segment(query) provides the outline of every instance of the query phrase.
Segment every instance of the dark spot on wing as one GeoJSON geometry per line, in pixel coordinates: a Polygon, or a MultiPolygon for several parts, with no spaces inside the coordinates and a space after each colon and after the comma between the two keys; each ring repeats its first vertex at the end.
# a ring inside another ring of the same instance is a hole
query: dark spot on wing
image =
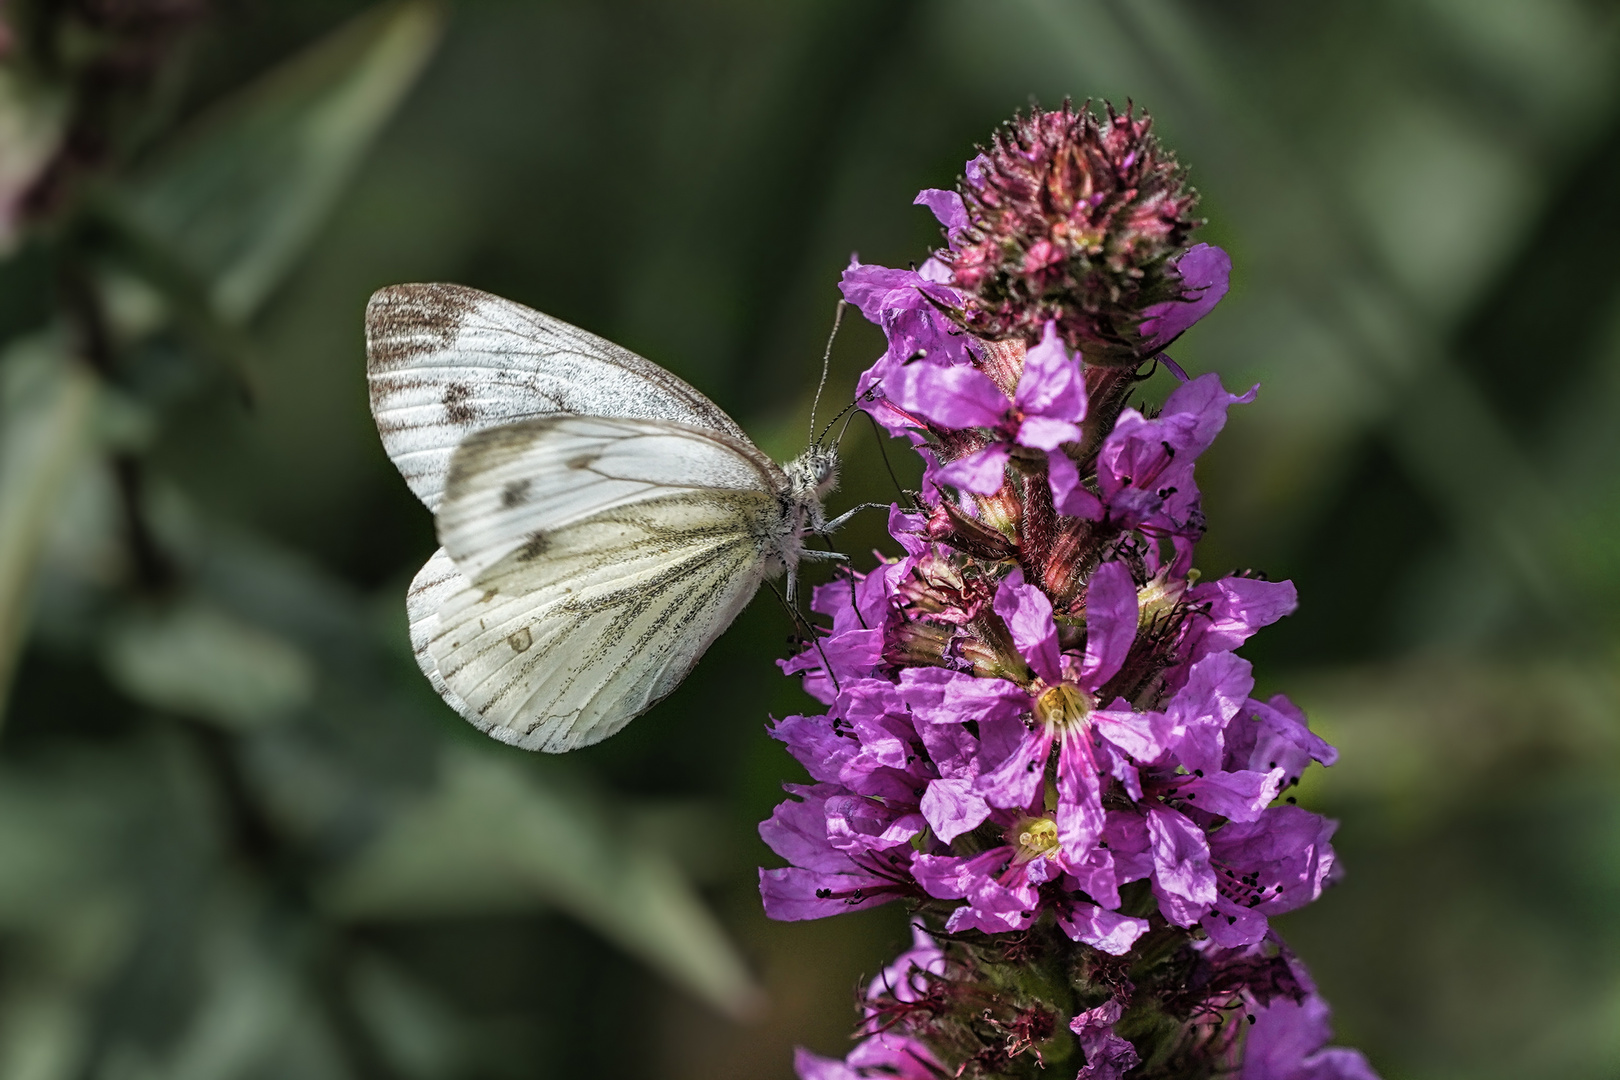
{"type": "Polygon", "coordinates": [[[367,350],[370,369],[374,372],[391,370],[408,364],[420,356],[447,348],[455,341],[463,320],[485,294],[462,286],[435,283],[431,284],[404,284],[387,287],[373,294],[366,312],[367,350]]]}
{"type": "Polygon", "coordinates": [[[536,531],[530,535],[526,543],[520,548],[516,554],[517,559],[522,562],[528,562],[540,557],[550,550],[552,546],[550,539],[544,532],[536,531]]]}
{"type": "Polygon", "coordinates": [[[601,454],[591,453],[587,453],[578,455],[568,460],[566,464],[568,468],[576,470],[582,470],[590,468],[600,458],[601,454]]]}
{"type": "Polygon", "coordinates": [[[525,626],[509,635],[507,641],[514,652],[521,653],[532,647],[533,636],[529,627],[525,626]]]}
{"type": "Polygon", "coordinates": [[[503,490],[501,500],[503,508],[510,509],[521,504],[527,500],[531,486],[531,479],[525,478],[508,483],[503,490]]]}
{"type": "Polygon", "coordinates": [[[472,391],[465,383],[452,383],[446,388],[442,400],[447,416],[452,422],[465,425],[473,422],[476,418],[476,411],[466,403],[472,395],[472,391]]]}

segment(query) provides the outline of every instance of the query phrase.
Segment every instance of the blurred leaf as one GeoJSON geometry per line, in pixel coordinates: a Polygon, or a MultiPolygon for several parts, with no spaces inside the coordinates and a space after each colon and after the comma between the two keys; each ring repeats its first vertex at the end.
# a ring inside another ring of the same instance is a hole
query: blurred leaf
{"type": "Polygon", "coordinates": [[[44,337],[17,344],[0,359],[0,717],[6,700],[11,670],[23,641],[30,588],[43,541],[53,522],[56,505],[74,467],[89,441],[95,394],[94,380],[71,361],[54,338],[44,337]]]}
{"type": "Polygon", "coordinates": [[[306,703],[313,692],[314,667],[302,652],[287,641],[203,602],[183,601],[159,610],[126,614],[109,630],[103,654],[112,678],[128,695],[146,704],[238,728],[250,728],[282,717],[306,703]]]}
{"type": "Polygon", "coordinates": [[[1437,800],[1464,803],[1476,798],[1483,777],[1525,768],[1529,763],[1562,767],[1620,764],[1620,678],[1612,655],[1584,661],[1528,659],[1507,663],[1460,657],[1416,656],[1386,665],[1307,676],[1292,683],[1289,693],[1307,707],[1315,727],[1340,749],[1340,763],[1328,770],[1309,769],[1301,785],[1308,798],[1318,791],[1331,799],[1372,798],[1398,803],[1412,798],[1431,808],[1437,800]]]}
{"type": "Polygon", "coordinates": [[[470,913],[553,904],[589,925],[733,1016],[747,1015],[759,1006],[759,993],[738,954],[665,854],[633,833],[605,809],[552,789],[503,754],[454,749],[445,756],[440,789],[431,797],[398,813],[384,834],[330,886],[329,900],[338,911],[352,917],[413,917],[470,913]]]}
{"type": "Polygon", "coordinates": [[[67,988],[18,979],[9,988],[10,992],[0,1004],[0,1080],[72,1080],[80,1075],[88,1042],[84,1004],[67,988]]]}
{"type": "Polygon", "coordinates": [[[409,1080],[435,1080],[456,1074],[465,1053],[465,1036],[457,1019],[436,995],[397,966],[373,953],[357,960],[351,972],[351,988],[357,1012],[390,1064],[409,1080]]]}
{"type": "Polygon", "coordinates": [[[442,25],[438,7],[422,1],[379,7],[278,68],[212,113],[137,179],[123,200],[122,211],[129,221],[170,246],[198,277],[211,283],[213,304],[227,319],[244,320],[265,300],[305,248],[380,130],[403,99],[436,44],[442,25]]]}
{"type": "Polygon", "coordinates": [[[250,1077],[283,1076],[309,1080],[341,1080],[349,1074],[312,998],[307,980],[299,978],[295,966],[300,957],[293,943],[267,935],[261,912],[251,900],[227,895],[214,909],[214,924],[203,931],[212,938],[206,951],[203,981],[191,1021],[164,1063],[148,1072],[155,1080],[232,1080],[250,1077]]]}

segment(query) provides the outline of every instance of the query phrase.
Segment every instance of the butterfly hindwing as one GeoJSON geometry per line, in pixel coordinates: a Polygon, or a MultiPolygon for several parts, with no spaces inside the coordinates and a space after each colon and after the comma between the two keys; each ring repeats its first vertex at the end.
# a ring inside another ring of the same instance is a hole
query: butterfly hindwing
{"type": "Polygon", "coordinates": [[[372,296],[366,316],[369,385],[373,412],[386,450],[412,489],[430,509],[437,509],[452,452],[471,433],[540,415],[562,413],[671,421],[746,441],[746,436],[720,408],[678,377],[642,357],[565,322],[479,290],[451,284],[402,284],[381,289],[372,296]]]}

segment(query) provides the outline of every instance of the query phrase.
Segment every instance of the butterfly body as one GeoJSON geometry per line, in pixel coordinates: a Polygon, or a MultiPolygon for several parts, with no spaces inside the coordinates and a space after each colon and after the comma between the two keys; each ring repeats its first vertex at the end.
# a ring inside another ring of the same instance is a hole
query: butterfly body
{"type": "Polygon", "coordinates": [[[820,501],[836,482],[836,453],[817,446],[782,467],[768,459],[723,411],[673,374],[594,335],[492,295],[453,285],[400,285],[378,291],[367,310],[368,372],[373,410],[386,449],[415,493],[434,511],[441,547],[417,575],[406,598],[413,646],[421,669],[448,703],[490,735],[522,747],[560,753],[605,739],[673,690],[767,578],[786,572],[791,588],[801,558],[828,556],[804,549],[804,537],[829,529],[820,501]]]}

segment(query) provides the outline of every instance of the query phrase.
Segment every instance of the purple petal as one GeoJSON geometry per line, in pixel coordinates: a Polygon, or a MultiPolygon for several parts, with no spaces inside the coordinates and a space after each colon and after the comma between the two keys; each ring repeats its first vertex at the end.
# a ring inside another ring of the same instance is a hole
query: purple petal
{"type": "Polygon", "coordinates": [[[1172,698],[1166,710],[1180,741],[1175,755],[1188,770],[1220,771],[1224,758],[1223,732],[1253,690],[1252,669],[1248,662],[1231,653],[1217,653],[1191,666],[1186,684],[1172,698]]]}
{"type": "Polygon", "coordinates": [[[1152,841],[1144,815],[1134,812],[1109,811],[1104,836],[1109,845],[1108,849],[1113,858],[1117,878],[1122,883],[1149,878],[1153,872],[1152,841]]]}
{"type": "Polygon", "coordinates": [[[1113,909],[1119,907],[1120,899],[1118,891],[1119,878],[1112,852],[1104,847],[1094,846],[1079,860],[1067,858],[1068,874],[1064,883],[1065,889],[1082,891],[1094,901],[1107,908],[1113,909]]]}
{"type": "Polygon", "coordinates": [[[1023,810],[1033,804],[1044,783],[1044,765],[1049,756],[1053,736],[1049,729],[1044,728],[1039,731],[1028,731],[1019,744],[1017,750],[994,770],[979,777],[974,783],[974,790],[985,797],[992,806],[1023,810]]]}
{"type": "Polygon", "coordinates": [[[781,921],[799,921],[847,913],[879,905],[897,898],[892,883],[872,876],[856,874],[825,874],[794,867],[777,869],[761,869],[759,873],[761,894],[767,917],[781,921]]]}
{"type": "Polygon", "coordinates": [[[1017,648],[1035,673],[1049,684],[1056,684],[1060,679],[1059,659],[1060,653],[1050,600],[1041,589],[1025,583],[1022,568],[1016,568],[998,586],[993,605],[995,611],[1005,622],[1017,648]]]}
{"type": "Polygon", "coordinates": [[[1145,309],[1139,331],[1146,340],[1145,351],[1153,351],[1164,347],[1212,310],[1228,291],[1231,259],[1222,249],[1206,244],[1197,244],[1182,255],[1172,264],[1181,281],[1183,298],[1152,305],[1145,309]]]}
{"type": "Polygon", "coordinates": [[[837,782],[842,768],[858,749],[851,740],[839,737],[833,730],[826,716],[807,717],[795,715],[778,720],[771,729],[773,737],[786,744],[791,754],[806,767],[813,779],[828,783],[837,782]]]}
{"type": "MultiPolygon", "coordinates": [[[[860,1042],[851,1052],[846,1060],[849,1065],[858,1068],[858,1078],[882,1077],[897,1080],[936,1080],[943,1072],[933,1054],[923,1043],[892,1032],[882,1032],[860,1042]]],[[[836,1075],[828,1080],[844,1080],[836,1075]]]]}
{"type": "Polygon", "coordinates": [[[900,673],[900,697],[920,721],[931,723],[985,722],[998,719],[1014,719],[1029,711],[1029,695],[1020,688],[1006,680],[981,678],[943,668],[907,668],[900,673]]]}
{"type": "Polygon", "coordinates": [[[1309,729],[1302,712],[1282,695],[1276,695],[1269,704],[1250,699],[1224,733],[1226,768],[1265,771],[1280,768],[1288,778],[1300,778],[1313,759],[1330,766],[1337,760],[1337,751],[1309,729]]]}
{"type": "Polygon", "coordinates": [[[1086,1063],[1075,1080],[1120,1080],[1139,1063],[1139,1058],[1132,1044],[1114,1032],[1113,1027],[1123,1014],[1123,1003],[1118,996],[1101,1005],[1081,1013],[1070,1022],[1071,1029],[1078,1036],[1086,1063]]]}
{"type": "Polygon", "coordinates": [[[800,1047],[795,1047],[794,1068],[800,1080],[863,1080],[858,1072],[843,1061],[824,1057],[800,1047]]]}
{"type": "Polygon", "coordinates": [[[1259,629],[1275,622],[1297,608],[1297,593],[1291,581],[1274,582],[1251,578],[1233,576],[1195,586],[1188,594],[1188,602],[1207,606],[1207,614],[1196,616],[1192,623],[1195,640],[1188,657],[1195,660],[1214,652],[1235,650],[1259,629]]]}
{"type": "Polygon", "coordinates": [[[1337,823],[1295,806],[1270,807],[1253,822],[1227,824],[1209,838],[1212,857],[1241,876],[1252,875],[1270,898],[1256,906],[1266,914],[1277,914],[1297,908],[1319,897],[1333,870],[1336,858],[1330,842],[1337,823]]]}
{"type": "Polygon", "coordinates": [[[1236,949],[1256,944],[1265,938],[1269,928],[1269,921],[1264,914],[1256,910],[1234,904],[1222,897],[1217,902],[1216,908],[1202,917],[1201,923],[1212,942],[1222,948],[1236,949]]]}
{"type": "Polygon", "coordinates": [[[1088,587],[1086,605],[1087,635],[1085,656],[1082,668],[1082,680],[1087,689],[1094,691],[1115,675],[1123,663],[1135,638],[1138,625],[1138,603],[1136,586],[1124,562],[1104,562],[1094,571],[1088,587]]]}
{"type": "Polygon", "coordinates": [[[933,478],[936,483],[950,485],[961,490],[983,495],[995,494],[1005,482],[1005,469],[1011,455],[1008,444],[997,442],[934,470],[933,478]]]}
{"type": "Polygon", "coordinates": [[[1149,920],[1118,914],[1084,902],[1076,902],[1058,917],[1059,925],[1072,940],[1083,942],[1112,955],[1124,955],[1139,937],[1149,929],[1149,920]]]}
{"type": "Polygon", "coordinates": [[[870,322],[881,325],[885,303],[891,294],[899,290],[910,288],[917,280],[917,275],[911,271],[861,263],[854,256],[840,279],[840,289],[845,299],[856,306],[870,322]]]}
{"type": "MultiPolygon", "coordinates": [[[[1073,426],[1086,417],[1087,397],[1078,361],[1068,353],[1052,322],[1047,322],[1041,342],[1027,351],[1014,399],[1021,412],[1073,426]]],[[[1044,445],[1019,438],[1022,444],[1052,450],[1057,444],[1044,445]]],[[[1080,436],[1076,434],[1057,441],[1076,441],[1080,436]]]]}
{"type": "Polygon", "coordinates": [[[1176,789],[1180,797],[1187,799],[1199,809],[1239,822],[1254,821],[1277,796],[1284,780],[1284,770],[1277,768],[1268,772],[1250,771],[1218,772],[1199,777],[1185,776],[1176,779],[1176,789]]]}
{"type": "Polygon", "coordinates": [[[973,793],[973,779],[938,779],[928,784],[920,804],[921,813],[940,840],[947,843],[979,826],[990,815],[990,807],[983,797],[973,793]]]}
{"type": "Polygon", "coordinates": [[[967,930],[978,930],[990,934],[1023,931],[1033,922],[1034,910],[1010,909],[1003,911],[989,911],[973,905],[964,905],[951,913],[945,926],[948,933],[960,933],[967,930]]]}
{"type": "MultiPolygon", "coordinates": [[[[758,831],[761,837],[775,853],[798,866],[814,872],[843,873],[857,869],[846,854],[833,847],[827,836],[826,797],[809,795],[802,801],[789,799],[778,805],[769,819],[760,823],[758,831]]],[[[819,790],[833,792],[840,790],[823,784],[819,790]]]]}
{"type": "Polygon", "coordinates": [[[999,425],[1007,412],[1009,401],[988,377],[970,366],[942,366],[927,359],[919,359],[891,371],[884,384],[885,395],[903,410],[928,419],[945,428],[991,427],[999,425]]]}
{"type": "Polygon", "coordinates": [[[1174,442],[1180,459],[1194,457],[1206,450],[1225,425],[1228,407],[1233,404],[1253,402],[1258,390],[1258,383],[1243,395],[1234,395],[1224,390],[1216,373],[1207,373],[1175,389],[1166,400],[1160,419],[1186,421],[1171,426],[1177,437],[1174,442]]]}
{"type": "Polygon", "coordinates": [[[1328,1005],[1318,996],[1311,992],[1302,1002],[1279,997],[1254,1010],[1255,1020],[1245,1041],[1243,1064],[1239,1080],[1378,1080],[1377,1075],[1359,1052],[1341,1048],[1326,1048],[1322,1045],[1331,1037],[1328,1005]]]}
{"type": "Polygon", "coordinates": [[[1082,429],[1076,424],[1054,418],[1030,415],[1021,422],[1015,441],[1022,446],[1054,452],[1061,444],[1080,441],[1083,434],[1082,429]]]}
{"type": "Polygon", "coordinates": [[[1066,856],[1075,861],[1083,860],[1101,837],[1105,823],[1098,772],[1087,735],[1076,731],[1065,731],[1060,744],[1057,783],[1059,799],[1056,820],[1061,847],[1066,856]]]}
{"type": "Polygon", "coordinates": [[[1010,855],[1010,848],[999,847],[972,858],[919,854],[913,858],[912,875],[917,884],[929,895],[941,899],[958,899],[967,896],[976,878],[984,876],[1010,855]]]}
{"type": "Polygon", "coordinates": [[[1211,866],[1209,849],[1202,830],[1178,812],[1159,806],[1151,806],[1146,813],[1154,863],[1154,890],[1159,899],[1161,910],[1169,921],[1180,926],[1191,926],[1214,904],[1217,896],[1215,875],[1211,866]]]}
{"type": "Polygon", "coordinates": [[[1091,719],[1098,733],[1138,762],[1145,765],[1155,764],[1161,760],[1173,744],[1173,724],[1165,714],[1154,712],[1136,712],[1124,699],[1117,699],[1109,709],[1092,711],[1091,719]]]}
{"type": "Polygon", "coordinates": [[[1053,450],[1048,456],[1048,474],[1055,507],[1060,514],[1092,520],[1100,520],[1104,513],[1101,501],[1082,485],[1078,468],[1075,462],[1059,450],[1053,450]]]}
{"type": "Polygon", "coordinates": [[[920,814],[910,813],[899,814],[871,799],[848,795],[829,797],[826,802],[825,829],[828,843],[851,856],[890,849],[907,844],[921,832],[926,823],[920,814]]]}
{"type": "Polygon", "coordinates": [[[929,207],[946,231],[947,240],[954,240],[957,235],[969,225],[968,217],[962,197],[954,190],[925,189],[916,196],[913,205],[923,205],[929,207]]]}

